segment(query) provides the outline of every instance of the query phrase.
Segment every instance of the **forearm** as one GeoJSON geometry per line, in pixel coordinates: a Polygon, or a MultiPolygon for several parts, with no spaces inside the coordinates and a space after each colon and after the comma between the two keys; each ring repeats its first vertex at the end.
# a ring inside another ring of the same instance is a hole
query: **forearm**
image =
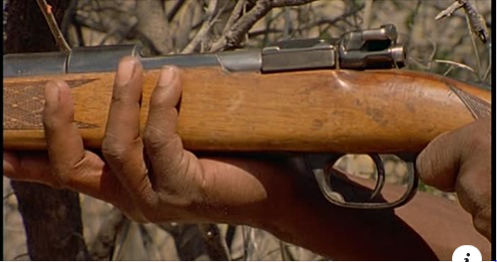
{"type": "MultiPolygon", "coordinates": [[[[346,209],[335,206],[325,200],[312,177],[297,172],[285,161],[273,159],[267,161],[220,158],[208,161],[217,166],[206,176],[208,183],[203,183],[207,202],[203,201],[180,217],[171,217],[171,204],[160,204],[161,210],[166,210],[162,221],[207,222],[242,224],[265,229],[285,241],[299,245],[330,258],[341,260],[401,260],[405,259],[420,260],[450,259],[454,250],[461,245],[470,243],[480,249],[484,259],[490,259],[490,243],[474,229],[470,216],[459,205],[440,198],[420,193],[407,205],[394,211],[390,210],[360,210],[346,209]]],[[[123,198],[128,194],[121,195],[116,199],[108,199],[101,192],[126,192],[121,189],[104,186],[102,191],[101,176],[88,173],[80,180],[71,175],[73,189],[78,189],[73,185],[84,185],[87,193],[110,202],[133,203],[123,198]]],[[[16,174],[25,174],[13,178],[39,182],[51,185],[53,178],[46,168],[30,168],[26,161],[8,161],[12,164],[17,163],[16,174]]],[[[383,196],[387,198],[396,189],[388,188],[383,196]]],[[[49,166],[46,162],[35,162],[42,166],[49,166]]],[[[209,166],[202,165],[205,171],[209,166]]]]}
{"type": "Polygon", "coordinates": [[[299,196],[289,201],[288,210],[277,221],[268,219],[268,223],[263,227],[281,239],[302,246],[333,259],[344,260],[401,260],[405,259],[420,260],[450,260],[453,252],[459,246],[470,243],[480,249],[484,259],[490,259],[490,243],[473,228],[470,215],[456,204],[443,199],[422,193],[418,194],[410,203],[394,212],[386,210],[355,210],[339,208],[325,201],[317,188],[309,188],[304,196],[299,196]]]}

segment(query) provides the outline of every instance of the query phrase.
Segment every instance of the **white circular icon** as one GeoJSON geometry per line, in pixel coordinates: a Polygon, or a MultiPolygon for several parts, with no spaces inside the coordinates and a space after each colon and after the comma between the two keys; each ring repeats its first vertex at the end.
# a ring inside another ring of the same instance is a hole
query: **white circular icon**
{"type": "Polygon", "coordinates": [[[452,256],[452,261],[455,262],[482,262],[482,256],[480,252],[476,247],[469,245],[464,245],[459,247],[454,251],[454,252],[452,256]]]}

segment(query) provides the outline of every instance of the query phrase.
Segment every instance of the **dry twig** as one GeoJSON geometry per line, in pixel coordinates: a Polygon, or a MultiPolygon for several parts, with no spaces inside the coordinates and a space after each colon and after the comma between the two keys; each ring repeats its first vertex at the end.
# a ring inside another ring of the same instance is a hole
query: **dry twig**
{"type": "Polygon", "coordinates": [[[475,74],[477,74],[475,70],[469,66],[464,64],[448,60],[438,59],[434,60],[435,63],[447,64],[461,68],[469,71],[475,74]]]}
{"type": "Polygon", "coordinates": [[[235,22],[239,19],[243,12],[246,5],[246,1],[248,0],[238,0],[238,1],[232,12],[232,13],[227,22],[223,31],[223,35],[225,35],[235,22]]]}
{"type": "Polygon", "coordinates": [[[207,17],[202,25],[201,29],[198,32],[192,41],[185,47],[181,53],[184,54],[188,54],[193,52],[198,45],[200,43],[206,38],[212,26],[217,18],[222,12],[222,10],[216,13],[216,9],[218,2],[217,0],[210,0],[208,6],[206,13],[206,17],[207,17]]]}
{"type": "Polygon", "coordinates": [[[446,17],[451,16],[457,9],[463,8],[467,14],[472,31],[476,34],[483,43],[487,43],[489,36],[488,31],[485,20],[481,14],[477,10],[473,3],[469,0],[456,0],[452,5],[438,14],[435,19],[437,20],[446,17]]]}
{"type": "Polygon", "coordinates": [[[457,1],[456,1],[446,9],[440,12],[435,18],[435,20],[438,20],[447,17],[451,16],[454,12],[461,8],[463,5],[457,1]]]}
{"type": "Polygon", "coordinates": [[[169,13],[167,15],[167,21],[170,22],[172,21],[175,16],[184,4],[185,2],[185,0],[179,0],[173,7],[169,13]]]}
{"type": "Polygon", "coordinates": [[[475,56],[476,62],[476,73],[479,79],[481,80],[481,62],[480,57],[476,43],[475,39],[471,33],[472,29],[472,25],[471,24],[469,15],[466,15],[466,19],[469,33],[470,39],[475,56]]]}
{"type": "Polygon", "coordinates": [[[46,0],[37,0],[37,3],[52,33],[57,44],[61,50],[66,52],[71,51],[71,49],[58,26],[54,16],[53,15],[51,6],[47,4],[46,0]]]}
{"type": "Polygon", "coordinates": [[[194,28],[194,22],[192,18],[196,16],[196,11],[200,12],[200,8],[195,1],[188,1],[183,9],[180,13],[177,18],[178,22],[177,23],[177,27],[173,34],[174,36],[175,52],[178,53],[186,47],[190,41],[190,33],[194,28]]]}
{"type": "Polygon", "coordinates": [[[373,0],[366,0],[365,7],[363,22],[363,26],[362,27],[363,29],[367,29],[370,28],[371,23],[371,19],[373,11],[373,0]]]}
{"type": "Polygon", "coordinates": [[[226,33],[211,46],[210,52],[216,52],[225,49],[236,47],[239,45],[243,38],[258,20],[265,16],[271,9],[279,7],[301,5],[309,3],[316,0],[259,0],[253,8],[248,12],[236,21],[226,33]]]}

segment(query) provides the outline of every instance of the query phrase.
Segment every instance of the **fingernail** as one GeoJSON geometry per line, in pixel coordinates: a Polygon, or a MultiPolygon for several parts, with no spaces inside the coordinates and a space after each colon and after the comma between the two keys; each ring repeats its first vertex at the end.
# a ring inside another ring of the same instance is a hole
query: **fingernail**
{"type": "Polygon", "coordinates": [[[118,67],[116,80],[117,84],[121,86],[124,85],[128,84],[131,79],[132,79],[136,65],[137,63],[135,59],[131,58],[125,58],[120,62],[118,67]]]}
{"type": "Polygon", "coordinates": [[[48,107],[56,107],[59,101],[59,83],[55,81],[51,81],[49,82],[48,82],[45,88],[45,95],[44,93],[45,99],[45,106],[48,107]]]}
{"type": "Polygon", "coordinates": [[[172,82],[174,79],[176,75],[176,71],[177,71],[174,67],[168,66],[166,66],[162,68],[158,83],[159,86],[169,86],[172,82]]]}

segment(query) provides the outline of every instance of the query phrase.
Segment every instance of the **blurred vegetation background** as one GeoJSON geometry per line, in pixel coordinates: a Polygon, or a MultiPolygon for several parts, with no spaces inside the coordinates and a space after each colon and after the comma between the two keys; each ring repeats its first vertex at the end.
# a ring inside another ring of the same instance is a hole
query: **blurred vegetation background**
{"type": "MultiPolygon", "coordinates": [[[[445,75],[459,80],[477,83],[488,88],[492,73],[490,69],[490,42],[483,44],[472,31],[464,10],[460,9],[450,16],[436,21],[436,15],[453,4],[453,0],[272,0],[274,8],[259,9],[266,0],[73,0],[66,2],[66,9],[59,26],[70,47],[124,44],[141,44],[145,56],[210,52],[243,48],[262,48],[281,40],[299,38],[325,38],[338,37],[346,31],[378,27],[384,24],[395,24],[399,33],[400,41],[408,49],[408,69],[426,71],[445,75]]],[[[179,225],[174,223],[159,225],[141,225],[128,221],[122,214],[106,203],[81,195],[80,200],[83,224],[83,236],[91,259],[98,260],[328,260],[301,248],[281,242],[263,231],[246,227],[223,225],[179,225]]],[[[24,229],[18,207],[18,203],[8,180],[4,178],[4,260],[29,260],[24,229]]],[[[344,171],[361,175],[374,173],[374,167],[366,156],[347,156],[337,165],[344,171]]],[[[401,183],[407,174],[406,166],[396,159],[384,157],[385,167],[393,182],[401,183]]],[[[493,22],[491,10],[492,0],[469,0],[483,17],[483,24],[489,28],[493,22]]],[[[16,0],[3,0],[4,44],[12,36],[5,32],[12,14],[9,9],[16,0]]],[[[420,189],[453,199],[453,195],[439,192],[421,184],[420,189]]],[[[322,237],[334,237],[330,234],[322,237]]]]}

